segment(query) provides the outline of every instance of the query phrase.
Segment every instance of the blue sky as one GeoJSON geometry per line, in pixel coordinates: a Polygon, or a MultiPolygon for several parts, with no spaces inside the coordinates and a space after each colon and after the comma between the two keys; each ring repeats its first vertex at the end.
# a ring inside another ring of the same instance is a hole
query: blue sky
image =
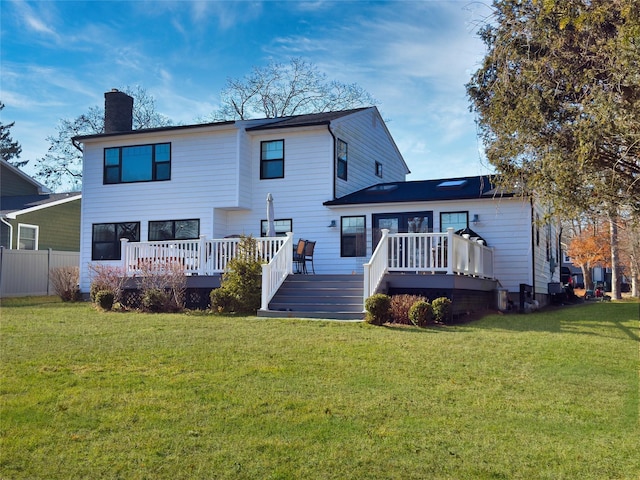
{"type": "Polygon", "coordinates": [[[331,79],[358,84],[374,96],[390,131],[412,172],[409,180],[475,175],[491,172],[482,155],[464,86],[481,62],[485,50],[475,32],[490,13],[489,0],[438,0],[371,2],[359,1],[202,1],[41,1],[1,0],[0,5],[1,23],[0,98],[6,105],[2,113],[2,123],[15,122],[11,136],[23,146],[22,160],[43,157],[48,149],[47,136],[54,135],[60,118],[73,118],[104,102],[103,93],[113,88],[140,85],[155,97],[157,110],[179,124],[191,124],[215,110],[227,77],[243,77],[255,66],[264,66],[270,61],[287,62],[292,57],[301,57],[317,66],[331,79]]]}

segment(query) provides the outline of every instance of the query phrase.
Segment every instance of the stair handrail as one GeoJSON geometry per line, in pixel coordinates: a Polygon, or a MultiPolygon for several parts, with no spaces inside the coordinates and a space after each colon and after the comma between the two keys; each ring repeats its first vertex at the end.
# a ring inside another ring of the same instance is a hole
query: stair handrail
{"type": "Polygon", "coordinates": [[[374,294],[388,270],[388,243],[389,229],[382,229],[380,241],[368,262],[364,264],[363,310],[367,298],[374,294]]]}
{"type": "Polygon", "coordinates": [[[293,232],[287,232],[286,239],[275,253],[267,264],[262,264],[261,310],[267,312],[269,303],[288,275],[293,273],[293,232]]]}

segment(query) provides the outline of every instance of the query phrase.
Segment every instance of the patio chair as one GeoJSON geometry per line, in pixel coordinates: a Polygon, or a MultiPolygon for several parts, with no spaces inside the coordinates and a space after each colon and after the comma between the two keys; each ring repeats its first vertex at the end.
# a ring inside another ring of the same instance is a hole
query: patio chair
{"type": "Polygon", "coordinates": [[[313,262],[314,248],[317,241],[307,241],[305,245],[304,252],[303,273],[307,273],[306,263],[311,262],[312,270],[315,275],[314,263],[313,262]]]}
{"type": "Polygon", "coordinates": [[[299,239],[296,247],[293,254],[293,260],[296,265],[296,273],[304,273],[304,265],[306,241],[307,240],[299,239]]]}

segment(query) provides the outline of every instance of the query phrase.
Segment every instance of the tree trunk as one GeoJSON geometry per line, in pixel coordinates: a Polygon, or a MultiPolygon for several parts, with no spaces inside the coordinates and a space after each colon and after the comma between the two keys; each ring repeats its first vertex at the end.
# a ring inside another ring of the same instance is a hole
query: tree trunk
{"type": "Polygon", "coordinates": [[[611,294],[612,298],[617,300],[621,299],[619,254],[618,241],[617,212],[610,212],[609,214],[611,250],[611,294]]]}
{"type": "Polygon", "coordinates": [[[589,290],[593,290],[592,270],[589,264],[583,264],[580,266],[583,274],[583,281],[585,289],[589,290]]]}

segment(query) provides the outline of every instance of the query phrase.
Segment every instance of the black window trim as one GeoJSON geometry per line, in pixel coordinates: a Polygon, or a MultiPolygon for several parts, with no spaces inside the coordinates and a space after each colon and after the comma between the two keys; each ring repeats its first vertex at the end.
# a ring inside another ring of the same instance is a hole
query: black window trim
{"type": "Polygon", "coordinates": [[[340,217],[340,258],[353,258],[366,257],[367,251],[366,243],[367,241],[367,215],[345,215],[340,217]],[[350,255],[344,255],[343,246],[343,220],[346,218],[361,218],[364,220],[363,225],[364,249],[361,256],[357,254],[360,252],[355,252],[356,254],[352,256],[350,255]]]}
{"type": "Polygon", "coordinates": [[[114,258],[96,258],[95,251],[95,245],[96,243],[94,239],[95,234],[94,227],[100,225],[116,225],[116,238],[117,236],[117,226],[125,224],[133,224],[137,225],[137,240],[129,240],[132,241],[140,241],[141,231],[141,221],[122,221],[120,222],[101,222],[92,224],[91,249],[91,255],[92,261],[117,261],[122,259],[121,244],[121,238],[117,238],[111,242],[98,242],[101,243],[112,243],[115,248],[115,253],[114,258]]]}
{"type": "Polygon", "coordinates": [[[285,177],[285,138],[280,139],[264,140],[260,142],[260,180],[280,179],[285,177]],[[282,159],[263,159],[263,144],[268,143],[273,143],[276,142],[282,142],[282,159]],[[263,165],[266,163],[274,163],[277,162],[282,162],[282,176],[276,176],[270,177],[264,176],[264,172],[263,165]]]}
{"type": "Polygon", "coordinates": [[[347,181],[348,179],[348,143],[342,139],[338,138],[336,144],[336,159],[337,163],[336,172],[338,178],[347,181]],[[339,154],[340,150],[340,145],[344,143],[345,149],[345,158],[341,159],[339,154]],[[340,171],[341,170],[340,166],[343,165],[344,176],[340,175],[340,171]]]}
{"type": "Polygon", "coordinates": [[[442,219],[443,214],[466,214],[466,224],[465,228],[469,228],[469,211],[467,210],[461,210],[459,211],[441,211],[439,215],[439,222],[440,232],[442,233],[446,233],[446,230],[444,230],[442,224],[443,224],[442,219]]]}
{"type": "Polygon", "coordinates": [[[157,143],[150,143],[109,147],[105,147],[103,150],[103,185],[114,185],[136,183],[142,183],[162,181],[171,181],[172,165],[172,142],[159,142],[157,143]],[[147,180],[139,180],[128,182],[122,181],[122,150],[126,148],[147,147],[145,146],[152,146],[152,164],[151,179],[147,180]],[[106,163],[107,150],[113,150],[118,149],[118,182],[107,182],[107,172],[109,168],[115,168],[115,166],[108,167],[106,163]],[[169,160],[158,162],[155,159],[157,145],[169,145],[169,160]],[[161,164],[168,164],[169,167],[168,178],[157,180],[157,166],[161,164]]]}
{"type": "MultiPolygon", "coordinates": [[[[266,236],[266,232],[268,228],[267,219],[261,219],[260,224],[260,236],[262,237],[266,236]],[[263,233],[263,227],[265,227],[264,230],[264,236],[263,233]]],[[[289,231],[293,231],[293,219],[291,218],[276,218],[273,222],[278,222],[287,221],[290,223],[290,227],[289,231]]]]}
{"type": "Polygon", "coordinates": [[[200,218],[188,218],[186,219],[178,219],[156,220],[152,220],[148,221],[147,229],[147,237],[149,242],[180,240],[191,240],[198,239],[200,235],[200,218]],[[151,223],[166,223],[169,222],[173,222],[172,229],[173,238],[169,239],[161,240],[153,240],[150,238],[151,228],[151,223]],[[186,239],[175,239],[176,222],[189,222],[193,221],[197,222],[198,227],[198,231],[197,236],[186,239]]]}

